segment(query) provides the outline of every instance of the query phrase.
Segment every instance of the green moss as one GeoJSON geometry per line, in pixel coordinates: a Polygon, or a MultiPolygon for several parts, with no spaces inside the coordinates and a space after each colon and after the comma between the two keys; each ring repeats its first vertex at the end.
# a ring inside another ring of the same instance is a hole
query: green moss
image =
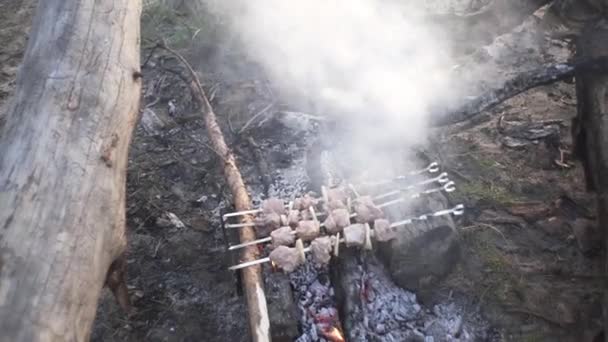
{"type": "Polygon", "coordinates": [[[497,166],[497,162],[493,160],[489,159],[481,158],[475,158],[480,168],[489,171],[495,167],[497,166]]]}
{"type": "Polygon", "coordinates": [[[155,43],[163,38],[170,46],[177,48],[182,48],[191,44],[195,38],[199,40],[204,40],[215,39],[217,30],[219,26],[219,20],[216,16],[206,12],[185,14],[175,10],[163,2],[160,2],[145,6],[141,21],[142,38],[146,41],[155,43]]]}
{"type": "Polygon", "coordinates": [[[532,332],[523,336],[522,337],[522,341],[525,342],[538,342],[545,341],[546,339],[545,335],[544,337],[540,332],[532,332]]]}
{"type": "Polygon", "coordinates": [[[511,304],[517,301],[521,292],[525,285],[519,277],[516,269],[509,259],[492,243],[486,240],[484,233],[473,236],[470,242],[475,252],[483,263],[486,274],[484,282],[488,287],[487,298],[491,301],[501,304],[511,304]]]}
{"type": "Polygon", "coordinates": [[[460,187],[460,192],[466,197],[475,200],[482,200],[502,204],[516,202],[518,198],[515,194],[510,192],[504,187],[491,183],[486,183],[482,181],[474,181],[469,183],[463,184],[460,187]]]}

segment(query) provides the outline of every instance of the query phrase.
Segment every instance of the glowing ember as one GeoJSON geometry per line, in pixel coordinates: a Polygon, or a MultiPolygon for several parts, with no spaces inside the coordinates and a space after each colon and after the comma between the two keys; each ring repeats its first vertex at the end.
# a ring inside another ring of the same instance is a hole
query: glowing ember
{"type": "Polygon", "coordinates": [[[327,339],[332,342],[345,342],[345,339],[341,331],[336,327],[330,327],[332,328],[327,328],[322,330],[323,336],[327,339]]]}

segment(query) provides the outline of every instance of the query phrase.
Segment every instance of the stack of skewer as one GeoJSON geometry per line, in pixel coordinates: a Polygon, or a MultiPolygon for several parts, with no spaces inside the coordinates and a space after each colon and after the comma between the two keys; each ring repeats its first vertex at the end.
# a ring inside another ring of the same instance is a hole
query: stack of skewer
{"type": "MultiPolygon", "coordinates": [[[[321,198],[308,194],[287,203],[280,199],[272,198],[265,200],[258,209],[223,214],[224,229],[238,229],[244,227],[255,227],[260,239],[240,244],[230,245],[227,249],[234,251],[248,246],[270,244],[272,250],[268,257],[231,266],[231,271],[263,263],[270,262],[287,272],[291,272],[305,261],[305,253],[312,253],[314,261],[321,264],[328,263],[333,255],[338,257],[341,243],[348,247],[357,247],[369,250],[373,248],[374,242],[386,242],[396,238],[399,228],[435,217],[447,215],[462,215],[465,207],[461,204],[450,208],[391,222],[386,218],[383,209],[413,199],[439,192],[449,193],[455,190],[454,182],[450,181],[446,172],[412,184],[400,185],[394,190],[373,196],[360,194],[354,186],[350,184],[330,189],[323,187],[321,198]],[[244,215],[257,215],[253,223],[227,223],[230,219],[244,215]]],[[[439,172],[439,164],[432,163],[423,169],[411,172],[407,175],[388,180],[364,184],[366,187],[399,184],[412,177],[424,174],[434,174],[439,172]]]]}

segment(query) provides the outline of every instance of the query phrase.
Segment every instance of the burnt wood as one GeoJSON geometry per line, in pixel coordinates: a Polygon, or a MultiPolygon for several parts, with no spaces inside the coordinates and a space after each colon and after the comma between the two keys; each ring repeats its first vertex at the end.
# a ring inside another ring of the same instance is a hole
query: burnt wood
{"type": "Polygon", "coordinates": [[[440,110],[436,110],[432,115],[431,122],[432,126],[442,126],[454,124],[469,120],[511,98],[533,88],[572,78],[577,73],[600,73],[608,71],[608,57],[603,56],[594,58],[582,58],[575,62],[569,63],[561,63],[545,67],[524,72],[505,82],[502,87],[489,90],[476,96],[453,109],[445,108],[440,110]]]}
{"type": "MultiPolygon", "coordinates": [[[[608,242],[608,111],[608,72],[601,73],[590,70],[576,70],[577,115],[573,125],[573,132],[575,144],[575,154],[583,161],[588,189],[594,191],[597,196],[598,223],[603,235],[604,242],[608,242]]],[[[580,58],[587,58],[608,57],[608,25],[594,24],[588,24],[577,42],[577,53],[580,58]]],[[[608,294],[605,294],[604,309],[604,329],[608,329],[608,294]]],[[[608,67],[608,62],[603,65],[608,67]]]]}

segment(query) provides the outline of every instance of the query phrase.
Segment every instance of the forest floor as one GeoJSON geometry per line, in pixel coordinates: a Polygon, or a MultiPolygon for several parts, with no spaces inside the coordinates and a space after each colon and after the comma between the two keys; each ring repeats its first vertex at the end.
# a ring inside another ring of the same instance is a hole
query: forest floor
{"type": "MultiPolygon", "coordinates": [[[[531,90],[504,103],[488,113],[485,122],[468,128],[437,131],[427,152],[429,157],[438,159],[459,185],[451,200],[466,203],[467,215],[460,223],[462,258],[455,270],[430,295],[421,297],[428,304],[442,297],[459,296],[471,311],[479,311],[506,341],[588,341],[599,330],[602,259],[599,233],[595,223],[594,197],[586,192],[581,164],[567,157],[560,163],[559,149],[571,146],[571,120],[576,112],[576,98],[573,83],[559,83],[531,90]],[[528,140],[521,135],[548,131],[553,132],[545,137],[528,140]]],[[[248,341],[246,309],[227,266],[223,236],[219,224],[219,213],[229,202],[230,195],[224,185],[219,163],[205,135],[202,119],[193,107],[187,87],[176,73],[176,63],[156,52],[143,69],[145,86],[142,102],[142,120],[134,136],[129,159],[127,205],[129,243],[128,252],[128,284],[135,312],[128,317],[116,306],[108,290],[104,289],[92,338],[96,341],[248,341]],[[177,216],[184,226],[170,220],[177,216]]],[[[237,54],[213,59],[214,43],[197,39],[180,48],[197,69],[252,192],[261,193],[262,184],[246,138],[253,136],[271,165],[287,171],[300,156],[291,155],[289,147],[299,143],[299,135],[277,119],[280,107],[270,84],[259,67],[237,54]],[[268,107],[264,115],[269,121],[237,134],[252,116],[268,107]]],[[[24,51],[33,1],[0,1],[0,109],[4,109],[15,83],[16,72],[24,51]]],[[[542,60],[551,62],[567,54],[566,47],[547,39],[542,60]]],[[[143,41],[142,62],[150,52],[151,41],[143,41]]],[[[188,34],[168,27],[163,34],[188,34]]]]}

